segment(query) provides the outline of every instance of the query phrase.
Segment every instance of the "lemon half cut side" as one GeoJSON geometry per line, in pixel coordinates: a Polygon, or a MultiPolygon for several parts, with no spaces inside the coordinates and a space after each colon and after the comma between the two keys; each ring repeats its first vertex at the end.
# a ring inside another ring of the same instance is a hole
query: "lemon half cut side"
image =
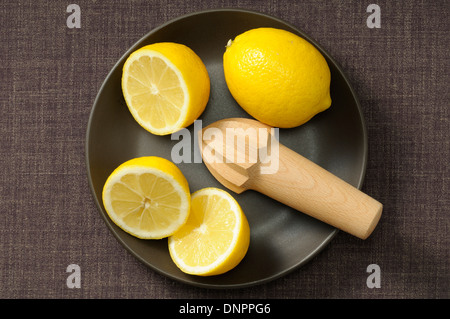
{"type": "Polygon", "coordinates": [[[210,92],[210,79],[206,68],[199,56],[190,48],[182,44],[167,42],[162,42],[145,46],[131,53],[124,64],[122,78],[122,90],[125,101],[134,119],[146,130],[156,135],[165,135],[173,133],[192,124],[201,114],[204,110],[208,101],[210,92]]]}
{"type": "Polygon", "coordinates": [[[105,183],[102,195],[103,202],[106,212],[114,223],[129,234],[142,239],[159,239],[173,235],[187,220],[190,209],[190,195],[188,183],[179,169],[170,161],[160,157],[150,156],[132,159],[124,163],[112,172],[105,183]]]}
{"type": "Polygon", "coordinates": [[[183,272],[194,275],[205,276],[218,275],[226,272],[237,266],[245,256],[250,242],[250,229],[247,219],[237,201],[226,191],[210,187],[199,190],[191,195],[191,211],[187,222],[180,230],[170,237],[168,241],[170,254],[174,262],[183,272]]]}

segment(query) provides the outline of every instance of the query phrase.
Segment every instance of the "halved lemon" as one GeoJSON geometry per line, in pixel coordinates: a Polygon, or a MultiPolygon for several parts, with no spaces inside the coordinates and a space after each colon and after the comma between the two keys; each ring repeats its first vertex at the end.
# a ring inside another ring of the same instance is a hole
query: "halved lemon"
{"type": "Polygon", "coordinates": [[[177,232],[168,239],[170,255],[175,264],[185,273],[202,276],[208,276],[222,274],[232,269],[239,264],[246,254],[250,240],[250,228],[246,217],[237,201],[226,191],[216,188],[205,188],[191,194],[191,212],[185,225],[177,232]]]}
{"type": "Polygon", "coordinates": [[[201,114],[204,110],[208,101],[210,92],[210,81],[206,67],[198,55],[190,48],[181,44],[169,42],[163,42],[145,46],[132,53],[127,59],[123,66],[122,83],[122,89],[125,101],[133,117],[144,128],[155,135],[165,135],[173,133],[193,123],[201,114]]]}
{"type": "Polygon", "coordinates": [[[105,182],[102,195],[103,202],[106,212],[115,224],[132,235],[142,239],[158,239],[170,236],[178,230],[187,220],[190,209],[190,195],[188,183],[182,173],[175,164],[163,158],[152,156],[132,159],[124,163],[114,170],[105,182]]]}

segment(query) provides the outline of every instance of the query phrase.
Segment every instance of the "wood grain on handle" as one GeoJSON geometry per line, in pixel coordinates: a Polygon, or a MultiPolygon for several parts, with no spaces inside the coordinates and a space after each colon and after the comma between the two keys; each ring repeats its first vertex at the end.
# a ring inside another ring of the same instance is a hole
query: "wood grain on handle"
{"type": "Polygon", "coordinates": [[[260,192],[293,208],[346,232],[362,239],[366,239],[372,232],[380,219],[383,207],[381,203],[297,153],[281,144],[279,144],[279,168],[274,174],[258,174],[249,180],[248,188],[260,192]]]}

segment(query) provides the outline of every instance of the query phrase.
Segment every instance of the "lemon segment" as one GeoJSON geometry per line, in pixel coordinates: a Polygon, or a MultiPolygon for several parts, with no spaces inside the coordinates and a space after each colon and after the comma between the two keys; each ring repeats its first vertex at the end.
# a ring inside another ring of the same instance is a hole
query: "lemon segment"
{"type": "Polygon", "coordinates": [[[186,222],[190,209],[190,195],[187,181],[179,169],[171,162],[165,159],[157,157],[140,157],[125,162],[112,172],[105,183],[103,190],[102,197],[106,212],[114,223],[125,231],[136,237],[144,239],[158,239],[170,236],[174,233],[186,222]]]}
{"type": "Polygon", "coordinates": [[[125,101],[133,117],[144,128],[155,135],[166,135],[177,131],[193,123],[201,114],[204,110],[208,101],[210,92],[210,80],[205,66],[198,55],[187,46],[175,43],[166,42],[147,45],[137,50],[128,57],[123,66],[122,83],[122,89],[125,101]]]}
{"type": "Polygon", "coordinates": [[[205,188],[191,194],[191,212],[185,225],[168,240],[170,255],[177,266],[185,273],[202,276],[208,276],[222,274],[236,267],[244,257],[248,249],[250,240],[250,228],[246,217],[236,200],[227,192],[216,188],[205,188]]]}
{"type": "Polygon", "coordinates": [[[230,92],[238,104],[249,114],[261,122],[275,127],[290,128],[304,124],[317,114],[329,108],[331,104],[330,89],[331,74],[327,62],[320,52],[310,43],[302,38],[290,32],[274,28],[257,28],[245,32],[237,36],[234,40],[228,41],[223,58],[223,64],[225,79],[230,92]]]}

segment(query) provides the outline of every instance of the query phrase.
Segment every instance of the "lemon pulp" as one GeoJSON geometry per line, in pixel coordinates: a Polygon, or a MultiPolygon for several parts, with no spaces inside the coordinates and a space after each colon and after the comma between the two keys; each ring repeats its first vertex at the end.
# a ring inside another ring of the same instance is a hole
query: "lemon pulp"
{"type": "Polygon", "coordinates": [[[187,182],[179,169],[171,162],[162,158],[154,157],[142,157],[125,162],[113,171],[105,183],[102,196],[105,209],[114,223],[127,232],[139,238],[148,239],[158,239],[169,236],[178,230],[186,221],[189,214],[190,204],[190,196],[187,182]]]}
{"type": "Polygon", "coordinates": [[[196,275],[207,276],[220,274],[228,271],[235,267],[244,257],[249,247],[250,231],[248,222],[241,208],[231,195],[221,189],[213,188],[204,188],[192,194],[191,211],[186,224],[177,232],[169,238],[169,251],[174,262],[184,272],[196,275]]]}

